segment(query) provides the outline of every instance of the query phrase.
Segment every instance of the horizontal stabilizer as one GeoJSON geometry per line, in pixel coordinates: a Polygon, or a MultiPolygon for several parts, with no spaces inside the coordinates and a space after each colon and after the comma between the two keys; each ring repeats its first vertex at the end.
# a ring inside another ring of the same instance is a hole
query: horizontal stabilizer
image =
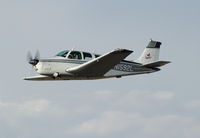
{"type": "Polygon", "coordinates": [[[168,61],[156,61],[158,62],[154,62],[142,65],[142,67],[146,67],[151,68],[160,67],[172,62],[168,61]]]}

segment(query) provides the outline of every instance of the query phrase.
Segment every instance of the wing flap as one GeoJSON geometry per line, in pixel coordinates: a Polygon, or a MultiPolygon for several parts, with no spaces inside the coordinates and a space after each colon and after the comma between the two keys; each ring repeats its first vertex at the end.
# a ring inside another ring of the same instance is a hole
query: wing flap
{"type": "Polygon", "coordinates": [[[142,67],[146,67],[151,68],[164,66],[165,65],[171,63],[170,61],[159,61],[155,62],[142,65],[142,67]]]}
{"type": "Polygon", "coordinates": [[[72,73],[77,75],[86,76],[101,76],[105,74],[107,72],[117,64],[120,63],[121,60],[125,59],[128,55],[132,53],[133,51],[125,49],[118,49],[111,51],[111,52],[94,59],[78,66],[68,69],[67,72],[72,73]]]}

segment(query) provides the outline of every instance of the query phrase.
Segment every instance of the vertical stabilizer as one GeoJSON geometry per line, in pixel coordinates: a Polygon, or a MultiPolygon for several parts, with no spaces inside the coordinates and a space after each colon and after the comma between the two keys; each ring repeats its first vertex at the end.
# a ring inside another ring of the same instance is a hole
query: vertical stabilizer
{"type": "Polygon", "coordinates": [[[148,45],[145,49],[142,54],[136,61],[137,62],[142,64],[146,64],[154,62],[159,60],[159,57],[160,47],[162,43],[157,41],[150,40],[149,44],[148,45]]]}

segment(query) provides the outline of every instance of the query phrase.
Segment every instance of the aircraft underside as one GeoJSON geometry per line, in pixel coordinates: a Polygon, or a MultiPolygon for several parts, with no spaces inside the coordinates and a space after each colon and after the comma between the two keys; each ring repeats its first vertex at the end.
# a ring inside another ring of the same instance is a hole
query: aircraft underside
{"type": "Polygon", "coordinates": [[[32,77],[27,77],[23,79],[26,80],[41,81],[45,81],[49,80],[47,81],[63,80],[95,80],[99,79],[114,78],[120,78],[124,76],[129,76],[133,75],[146,74],[154,72],[156,72],[156,70],[148,70],[150,71],[136,72],[130,72],[132,73],[122,72],[120,74],[118,70],[117,74],[118,73],[117,75],[112,75],[114,71],[111,71],[102,76],[73,76],[65,75],[61,75],[57,77],[53,77],[52,75],[43,75],[32,77]]]}

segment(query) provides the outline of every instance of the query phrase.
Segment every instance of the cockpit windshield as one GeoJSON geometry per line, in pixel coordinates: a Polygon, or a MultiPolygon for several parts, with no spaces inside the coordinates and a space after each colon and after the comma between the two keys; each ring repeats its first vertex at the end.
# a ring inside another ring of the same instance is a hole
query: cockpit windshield
{"type": "Polygon", "coordinates": [[[66,56],[69,51],[67,50],[59,52],[56,56],[65,57],[66,57],[66,56]]]}

